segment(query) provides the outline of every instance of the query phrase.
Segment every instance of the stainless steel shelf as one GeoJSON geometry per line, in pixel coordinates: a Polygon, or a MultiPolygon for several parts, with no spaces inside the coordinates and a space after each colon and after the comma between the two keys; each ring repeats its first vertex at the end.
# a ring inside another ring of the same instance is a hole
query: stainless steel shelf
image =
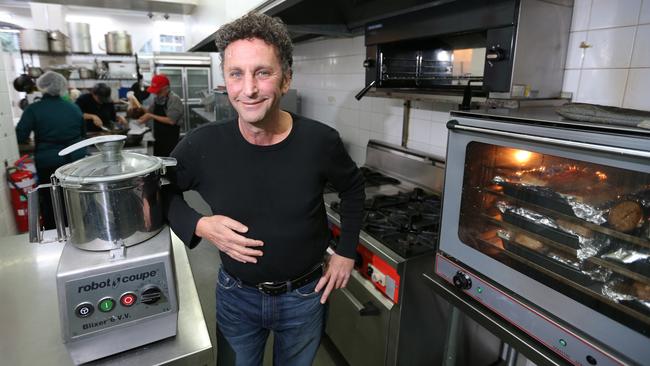
{"type": "Polygon", "coordinates": [[[138,79],[136,78],[107,78],[101,79],[93,78],[83,79],[73,78],[69,78],[68,81],[111,81],[129,80],[134,81],[138,79]]]}

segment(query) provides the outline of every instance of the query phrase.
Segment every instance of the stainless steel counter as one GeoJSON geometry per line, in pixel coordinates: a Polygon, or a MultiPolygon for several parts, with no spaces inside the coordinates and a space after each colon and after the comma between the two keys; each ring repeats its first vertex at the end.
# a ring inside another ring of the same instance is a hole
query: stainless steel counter
{"type": "MultiPolygon", "coordinates": [[[[56,287],[56,272],[63,245],[59,243],[42,244],[38,245],[29,243],[27,234],[0,238],[0,302],[2,306],[0,313],[0,365],[71,365],[72,361],[63,343],[61,336],[56,287]]],[[[210,339],[184,245],[176,236],[172,234],[172,240],[178,287],[179,312],[178,317],[178,328],[176,336],[93,362],[89,365],[205,365],[213,363],[213,353],[210,339]]]]}

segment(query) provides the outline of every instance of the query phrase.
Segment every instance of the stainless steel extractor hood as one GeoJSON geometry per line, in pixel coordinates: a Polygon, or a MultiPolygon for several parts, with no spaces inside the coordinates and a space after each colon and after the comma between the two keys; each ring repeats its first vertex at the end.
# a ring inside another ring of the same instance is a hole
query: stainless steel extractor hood
{"type": "MultiPolygon", "coordinates": [[[[268,0],[252,10],[281,18],[286,24],[295,43],[322,36],[331,37],[349,37],[363,34],[365,24],[369,22],[444,4],[459,0],[404,0],[400,1],[388,0],[334,0],[326,2],[319,0],[268,0]]],[[[214,33],[190,49],[190,51],[216,52],[217,50],[214,44],[214,33]]]]}

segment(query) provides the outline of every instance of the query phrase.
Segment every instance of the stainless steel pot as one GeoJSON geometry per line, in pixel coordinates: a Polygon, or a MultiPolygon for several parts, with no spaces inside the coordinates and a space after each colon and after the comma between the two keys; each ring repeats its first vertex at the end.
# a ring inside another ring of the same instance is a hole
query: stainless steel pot
{"type": "Polygon", "coordinates": [[[90,31],[90,25],[86,23],[68,23],[68,33],[70,37],[71,48],[72,52],[77,53],[89,54],[92,53],[92,47],[90,31]]]}
{"type": "Polygon", "coordinates": [[[66,35],[59,31],[52,31],[48,33],[49,47],[50,52],[57,53],[66,53],[70,52],[70,43],[69,39],[66,35]]]}
{"type": "Polygon", "coordinates": [[[38,67],[37,67],[30,66],[26,67],[26,74],[35,79],[41,76],[44,72],[42,68],[38,67]]]}
{"type": "Polygon", "coordinates": [[[49,52],[48,36],[48,32],[41,30],[29,29],[25,29],[20,31],[20,49],[24,51],[41,52],[49,52]]]}
{"type": "Polygon", "coordinates": [[[62,150],[58,155],[65,155],[80,148],[94,144],[102,153],[94,155],[60,167],[51,178],[52,184],[42,185],[29,193],[28,202],[29,208],[30,242],[42,242],[42,233],[37,226],[38,188],[52,188],[53,202],[57,232],[57,241],[65,240],[81,249],[95,251],[111,250],[138,244],[156,235],[163,228],[163,214],[160,188],[166,167],[176,165],[175,159],[154,157],[132,152],[123,152],[122,148],[126,135],[108,135],[87,139],[62,150]],[[62,190],[67,214],[68,230],[64,227],[65,219],[61,207],[60,190],[62,190]]]}
{"type": "Polygon", "coordinates": [[[95,72],[92,70],[84,67],[80,67],[78,70],[80,80],[81,79],[92,79],[96,78],[95,72]]]}
{"type": "Polygon", "coordinates": [[[106,50],[107,54],[132,54],[132,47],[131,36],[125,31],[112,31],[105,34],[106,50]]]}

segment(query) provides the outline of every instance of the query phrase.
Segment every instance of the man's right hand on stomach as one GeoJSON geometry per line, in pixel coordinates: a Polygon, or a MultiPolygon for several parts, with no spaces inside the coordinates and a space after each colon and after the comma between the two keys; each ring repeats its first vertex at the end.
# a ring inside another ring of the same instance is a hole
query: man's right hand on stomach
{"type": "Polygon", "coordinates": [[[244,263],[257,263],[256,257],[262,256],[264,252],[251,248],[254,247],[259,247],[263,246],[263,241],[247,238],[242,235],[248,231],[247,227],[239,222],[228,217],[220,215],[213,216],[207,216],[203,217],[198,221],[195,232],[197,236],[208,240],[215,244],[219,250],[225,253],[235,260],[244,263]]]}

